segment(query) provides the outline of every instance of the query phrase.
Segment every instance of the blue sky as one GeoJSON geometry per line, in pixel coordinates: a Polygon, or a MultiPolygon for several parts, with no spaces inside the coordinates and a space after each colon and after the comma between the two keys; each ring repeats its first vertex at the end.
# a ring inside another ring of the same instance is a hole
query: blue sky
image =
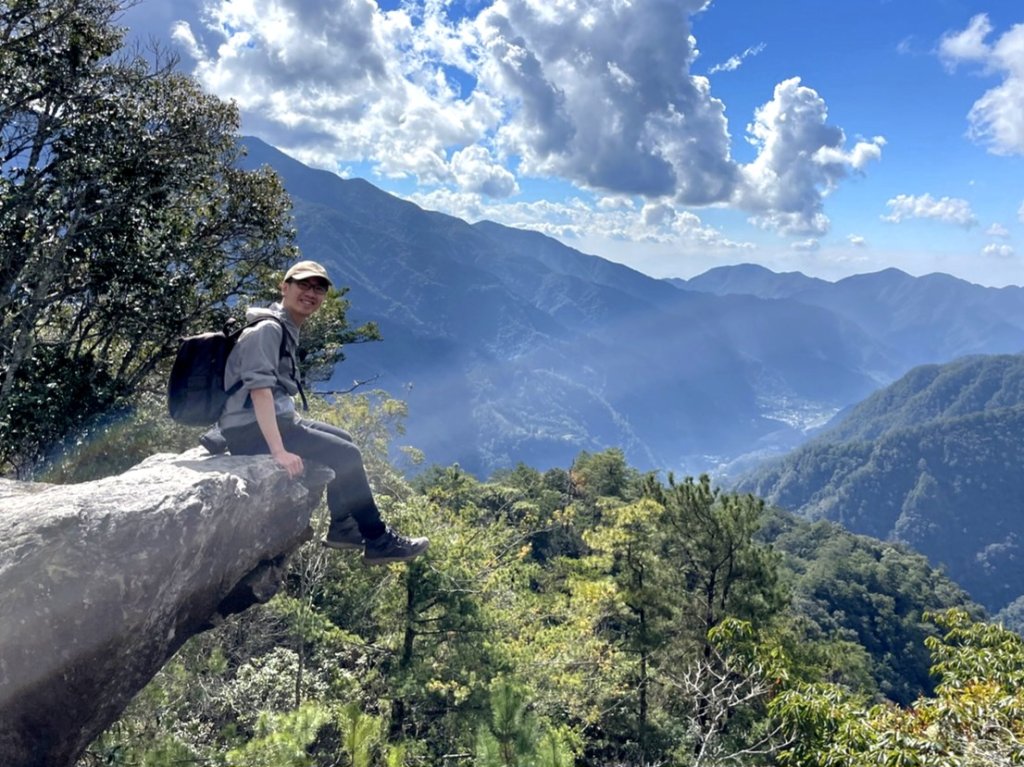
{"type": "Polygon", "coordinates": [[[986,285],[1024,284],[1024,6],[1020,0],[866,0],[854,4],[813,0],[483,0],[464,3],[355,0],[143,0],[123,17],[133,36],[160,38],[180,52],[183,65],[211,92],[240,104],[244,132],[262,138],[308,164],[359,177],[424,206],[474,221],[484,218],[545,232],[578,249],[627,264],[656,277],[689,277],[715,266],[745,262],[832,279],[894,266],[916,275],[940,271],[986,285]]]}

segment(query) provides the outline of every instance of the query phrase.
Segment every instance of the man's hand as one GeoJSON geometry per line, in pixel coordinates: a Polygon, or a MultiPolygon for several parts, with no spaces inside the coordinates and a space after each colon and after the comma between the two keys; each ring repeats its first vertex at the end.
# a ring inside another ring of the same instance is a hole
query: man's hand
{"type": "Polygon", "coordinates": [[[274,461],[288,472],[290,478],[294,479],[302,475],[304,471],[303,463],[300,456],[283,450],[271,454],[274,461]]]}

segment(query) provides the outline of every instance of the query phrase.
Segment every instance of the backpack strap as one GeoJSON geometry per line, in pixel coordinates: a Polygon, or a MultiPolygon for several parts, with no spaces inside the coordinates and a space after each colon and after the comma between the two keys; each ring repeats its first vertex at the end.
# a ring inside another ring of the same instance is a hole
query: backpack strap
{"type": "MultiPolygon", "coordinates": [[[[298,375],[297,365],[294,357],[287,348],[288,332],[282,320],[273,316],[265,316],[248,323],[231,334],[236,342],[244,330],[269,320],[275,322],[281,327],[282,337],[279,352],[279,359],[286,356],[291,360],[292,373],[292,379],[297,386],[304,411],[308,411],[308,404],[304,389],[298,375]]],[[[229,397],[241,389],[243,383],[240,379],[228,389],[227,393],[229,397]]],[[[247,397],[244,407],[251,407],[251,397],[247,397]]]]}

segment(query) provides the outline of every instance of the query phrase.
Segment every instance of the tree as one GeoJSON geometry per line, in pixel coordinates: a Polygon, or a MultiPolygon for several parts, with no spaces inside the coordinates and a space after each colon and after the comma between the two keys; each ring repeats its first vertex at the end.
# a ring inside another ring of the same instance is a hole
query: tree
{"type": "Polygon", "coordinates": [[[667,488],[662,488],[649,480],[646,492],[665,506],[666,546],[665,555],[678,574],[691,603],[683,612],[697,616],[694,627],[705,657],[710,657],[713,649],[708,635],[726,616],[753,621],[763,621],[778,612],[785,604],[785,596],[779,584],[777,569],[778,558],[767,545],[758,540],[757,535],[764,521],[764,502],[754,496],[722,493],[719,488],[713,488],[707,474],[696,480],[687,476],[680,484],[670,474],[667,488]]]}
{"type": "Polygon", "coordinates": [[[686,753],[679,749],[679,758],[692,767],[732,764],[748,767],[761,763],[777,750],[781,728],[768,726],[764,719],[765,706],[789,677],[790,659],[771,632],[756,632],[749,622],[726,618],[708,634],[713,650],[709,656],[699,655],[686,664],[681,672],[666,669],[667,685],[690,704],[684,710],[687,732],[686,753]]]}
{"type": "Polygon", "coordinates": [[[764,627],[783,610],[787,600],[778,578],[779,557],[756,536],[765,522],[764,502],[750,495],[727,494],[712,486],[708,475],[678,483],[671,474],[666,488],[647,480],[646,493],[665,506],[663,556],[673,579],[666,584],[670,592],[678,595],[675,607],[677,625],[674,649],[662,660],[662,673],[678,687],[681,681],[689,693],[664,704],[680,719],[687,722],[694,760],[722,739],[736,709],[726,707],[724,717],[717,692],[721,679],[733,680],[734,674],[727,662],[728,657],[715,650],[714,635],[726,619],[736,619],[764,627]]]}
{"type": "Polygon", "coordinates": [[[121,5],[115,0],[18,0],[0,2],[0,195],[0,455],[0,462],[24,475],[50,447],[92,417],[126,403],[187,331],[222,324],[235,298],[252,292],[294,256],[288,197],[272,172],[239,170],[238,110],[202,92],[193,80],[174,71],[174,61],[156,52],[155,63],[120,51],[122,33],[112,22],[121,5]]]}
{"type": "Polygon", "coordinates": [[[475,767],[569,767],[573,762],[572,754],[563,737],[557,730],[544,727],[531,709],[530,703],[521,687],[504,678],[499,678],[492,683],[490,699],[491,718],[478,729],[475,751],[475,767]]]}
{"type": "MultiPolygon", "coordinates": [[[[312,767],[315,763],[309,752],[321,729],[331,721],[331,713],[323,707],[312,703],[307,703],[297,709],[283,713],[268,712],[261,714],[254,738],[238,748],[230,750],[227,755],[228,763],[240,767],[312,767]]],[[[366,762],[354,762],[354,767],[366,767],[366,762]]]]}
{"type": "Polygon", "coordinates": [[[611,448],[593,455],[586,451],[579,453],[573,464],[571,475],[576,492],[592,498],[607,497],[617,497],[625,499],[629,497],[632,484],[637,480],[637,472],[627,465],[623,451],[618,448],[611,448]]]}
{"type": "Polygon", "coordinates": [[[527,764],[532,753],[534,744],[538,739],[538,725],[530,710],[523,691],[507,680],[499,679],[492,685],[490,698],[491,708],[491,718],[487,724],[480,727],[477,737],[477,764],[481,767],[516,767],[527,764]]]}
{"type": "Polygon", "coordinates": [[[771,710],[789,732],[791,745],[779,754],[779,763],[796,767],[824,767],[831,765],[898,767],[977,767],[1024,764],[1024,639],[998,626],[973,621],[967,611],[954,609],[934,617],[946,634],[925,640],[933,656],[933,672],[940,678],[935,697],[922,697],[906,709],[888,703],[871,707],[834,685],[805,685],[781,694],[771,703],[771,710]]]}
{"type": "Polygon", "coordinates": [[[657,658],[672,640],[679,595],[666,585],[670,578],[661,548],[664,507],[648,498],[633,504],[620,504],[603,509],[601,524],[584,533],[584,539],[596,554],[586,558],[587,564],[607,573],[614,588],[607,593],[607,606],[601,617],[601,633],[621,649],[630,664],[627,674],[629,692],[617,707],[626,712],[623,724],[630,734],[624,741],[635,744],[635,754],[630,754],[639,765],[652,762],[651,741],[656,731],[651,710],[652,689],[658,678],[657,658]]]}

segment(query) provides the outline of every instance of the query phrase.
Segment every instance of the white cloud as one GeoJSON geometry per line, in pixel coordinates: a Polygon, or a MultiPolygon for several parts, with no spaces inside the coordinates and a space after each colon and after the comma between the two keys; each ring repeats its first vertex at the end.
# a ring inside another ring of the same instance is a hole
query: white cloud
{"type": "MultiPolygon", "coordinates": [[[[637,204],[669,205],[678,212],[672,227],[681,226],[683,208],[728,204],[750,213],[758,226],[785,234],[817,237],[829,229],[823,200],[845,176],[860,172],[880,157],[884,139],[858,140],[848,149],[843,129],[828,124],[825,100],[795,79],[780,83],[748,127],[749,139],[760,151],[752,164],[739,166],[732,158],[724,103],[712,95],[710,80],[690,72],[698,52],[688,19],[708,6],[708,0],[485,0],[477,16],[451,17],[447,0],[426,0],[383,11],[376,0],[339,0],[331,4],[294,0],[194,0],[204,4],[199,21],[177,23],[173,37],[195,63],[195,75],[209,91],[240,104],[244,132],[258,136],[307,164],[332,170],[364,164],[385,178],[412,178],[424,187],[503,198],[516,194],[525,178],[551,178],[615,200],[635,199],[637,204]]],[[[739,60],[760,54],[763,44],[746,49],[739,60]]]]}
{"type": "Polygon", "coordinates": [[[996,243],[992,243],[985,246],[982,251],[984,255],[993,257],[1006,258],[1012,257],[1014,255],[1014,251],[1012,247],[1006,244],[996,243]]]}
{"type": "Polygon", "coordinates": [[[809,238],[807,239],[793,242],[790,246],[793,250],[809,252],[819,250],[820,246],[820,242],[815,238],[809,238]]]}
{"type": "Polygon", "coordinates": [[[473,145],[455,153],[451,160],[451,167],[460,189],[481,194],[494,198],[503,198],[516,194],[519,190],[515,177],[501,165],[493,161],[486,149],[478,145],[473,145]]]}
{"type": "Polygon", "coordinates": [[[966,29],[945,35],[940,42],[939,55],[952,70],[958,63],[967,62],[980,64],[985,72],[997,74],[1003,78],[1001,84],[985,92],[973,105],[968,115],[969,135],[995,154],[1024,154],[1024,78],[1024,24],[1016,24],[991,44],[985,42],[993,28],[986,14],[979,14],[972,18],[966,29]]]}
{"type": "Polygon", "coordinates": [[[415,176],[423,183],[448,183],[457,177],[448,160],[448,148],[472,146],[501,117],[496,104],[483,93],[461,98],[459,81],[447,76],[447,67],[465,63],[464,29],[441,22],[429,3],[416,23],[405,9],[384,13],[373,0],[340,0],[336,3],[310,3],[299,0],[207,0],[200,24],[177,23],[174,37],[195,60],[195,74],[205,87],[221,97],[234,99],[243,111],[243,130],[258,135],[306,163],[332,169],[344,162],[370,162],[385,176],[415,176]]]}
{"type": "Polygon", "coordinates": [[[829,231],[831,224],[830,220],[822,211],[802,211],[792,212],[770,211],[763,214],[751,217],[748,221],[753,225],[767,231],[771,231],[783,235],[793,235],[810,234],[823,235],[829,231]]]}
{"type": "Polygon", "coordinates": [[[732,56],[723,63],[712,66],[708,71],[709,74],[714,74],[725,71],[730,72],[738,69],[746,58],[758,55],[764,50],[766,46],[763,42],[759,44],[748,48],[741,54],[732,56]]]}
{"type": "Polygon", "coordinates": [[[642,218],[645,225],[655,227],[669,225],[673,222],[676,216],[674,208],[668,204],[662,203],[644,205],[642,212],[642,218]]]}
{"type": "Polygon", "coordinates": [[[849,151],[844,149],[845,135],[841,129],[827,124],[827,106],[817,92],[801,84],[800,78],[792,78],[776,85],[773,99],[756,110],[754,122],[747,127],[749,141],[760,149],[754,162],[741,168],[743,183],[737,190],[736,200],[739,205],[755,213],[755,224],[785,234],[805,234],[820,235],[827,232],[830,224],[823,212],[823,198],[851,171],[862,171],[868,162],[879,159],[886,140],[881,137],[859,142],[849,151]]]}
{"type": "Polygon", "coordinates": [[[985,232],[988,236],[1005,238],[1010,236],[1010,231],[998,223],[993,223],[985,232]]]}
{"type": "Polygon", "coordinates": [[[853,234],[847,236],[848,243],[855,247],[866,247],[867,243],[866,239],[862,236],[853,234]]]}
{"type": "Polygon", "coordinates": [[[599,197],[596,204],[598,209],[603,210],[631,210],[636,207],[634,199],[631,197],[619,195],[606,195],[599,197]]]}
{"type": "Polygon", "coordinates": [[[943,197],[937,200],[927,193],[919,196],[901,194],[887,201],[887,205],[891,210],[890,214],[882,216],[883,220],[898,223],[908,219],[917,218],[934,219],[967,227],[974,226],[978,222],[967,201],[957,198],[943,197]]]}
{"type": "Polygon", "coordinates": [[[188,55],[193,59],[199,60],[204,57],[205,53],[194,34],[192,29],[189,24],[183,21],[176,21],[171,28],[171,39],[183,47],[188,55]]]}
{"type": "Polygon", "coordinates": [[[971,19],[967,28],[958,32],[947,32],[940,41],[939,48],[939,55],[947,65],[953,68],[961,61],[983,61],[989,56],[989,49],[984,40],[993,29],[986,14],[978,14],[971,19]]]}
{"type": "Polygon", "coordinates": [[[729,140],[723,104],[712,96],[706,79],[688,74],[695,52],[687,15],[703,8],[705,0],[610,2],[499,0],[479,15],[474,25],[481,42],[478,86],[501,99],[506,119],[497,132],[499,145],[507,154],[521,158],[521,173],[540,176],[557,175],[585,187],[649,197],[672,195],[682,204],[705,204],[728,199],[734,183],[735,168],[729,159],[729,140]]]}
{"type": "Polygon", "coordinates": [[[596,206],[577,198],[564,202],[549,201],[485,203],[478,195],[439,190],[410,195],[409,199],[427,209],[442,211],[469,221],[490,220],[510,226],[538,231],[563,240],[579,239],[585,234],[596,239],[656,243],[674,246],[681,251],[722,252],[755,249],[752,243],[732,240],[713,227],[707,226],[695,213],[677,209],[667,202],[649,203],[639,210],[630,205],[596,206]]]}

